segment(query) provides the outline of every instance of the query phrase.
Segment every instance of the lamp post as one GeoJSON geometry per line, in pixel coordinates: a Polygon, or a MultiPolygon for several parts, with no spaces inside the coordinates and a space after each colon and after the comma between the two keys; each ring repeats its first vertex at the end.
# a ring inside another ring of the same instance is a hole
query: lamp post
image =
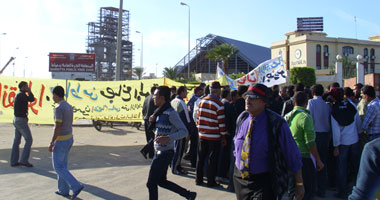
{"type": "MultiPolygon", "coordinates": [[[[1,65],[1,40],[0,41],[0,67],[4,67],[1,65]]],[[[7,34],[5,33],[1,33],[0,36],[5,35],[7,34]]],[[[1,39],[1,37],[0,38],[1,39]]]]}
{"type": "MultiPolygon", "coordinates": [[[[20,48],[18,47],[16,47],[13,52],[13,58],[14,56],[16,59],[15,53],[16,55],[16,51],[20,48]]],[[[13,64],[13,76],[15,76],[15,62],[17,61],[14,61],[13,64]]]]}
{"type": "Polygon", "coordinates": [[[116,59],[116,65],[115,80],[118,81],[120,80],[121,76],[120,77],[121,69],[121,58],[122,54],[121,53],[122,35],[122,25],[123,5],[123,0],[120,0],[119,10],[118,23],[117,38],[117,42],[116,59]]]}
{"type": "Polygon", "coordinates": [[[180,5],[187,6],[188,8],[188,79],[190,79],[190,6],[188,4],[181,2],[180,5]]]}
{"type": "Polygon", "coordinates": [[[141,34],[141,48],[140,63],[140,68],[141,66],[144,70],[143,63],[143,33],[139,31],[137,31],[135,32],[141,34]]]}

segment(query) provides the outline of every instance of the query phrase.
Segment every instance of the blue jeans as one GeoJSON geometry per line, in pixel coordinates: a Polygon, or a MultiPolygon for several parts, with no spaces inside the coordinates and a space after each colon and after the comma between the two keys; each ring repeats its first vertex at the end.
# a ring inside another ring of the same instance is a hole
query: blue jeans
{"type": "Polygon", "coordinates": [[[163,151],[159,154],[155,154],[151,164],[147,185],[149,192],[149,199],[152,200],[157,200],[158,198],[158,185],[164,188],[174,192],[184,197],[189,197],[190,193],[189,191],[172,182],[167,180],[167,173],[168,167],[171,162],[173,158],[174,152],[173,150],[166,150],[168,151],[163,151]]]}
{"type": "Polygon", "coordinates": [[[52,155],[52,159],[53,167],[55,170],[57,174],[58,184],[58,191],[63,194],[69,194],[69,192],[70,188],[74,193],[83,187],[69,171],[67,168],[68,162],[68,155],[73,143],[73,138],[71,138],[71,139],[59,141],[55,141],[54,149],[52,155]]]}
{"type": "Polygon", "coordinates": [[[357,143],[350,145],[340,145],[339,148],[339,155],[337,158],[337,175],[336,182],[337,186],[338,194],[343,197],[347,195],[347,179],[348,173],[347,175],[348,164],[351,164],[352,166],[353,171],[356,177],[359,167],[360,163],[361,151],[360,143],[358,141],[357,143]]]}
{"type": "Polygon", "coordinates": [[[12,149],[10,161],[11,165],[15,164],[18,162],[19,158],[19,146],[21,141],[21,137],[24,137],[25,143],[24,147],[20,161],[20,163],[28,163],[31,148],[33,140],[30,129],[28,125],[28,120],[27,118],[19,117],[15,117],[13,122],[15,129],[15,135],[13,144],[12,149]]]}
{"type": "Polygon", "coordinates": [[[316,138],[315,140],[320,158],[325,167],[320,171],[317,172],[317,179],[316,177],[317,183],[317,192],[322,195],[325,194],[328,182],[327,173],[327,160],[328,156],[329,144],[330,134],[327,132],[316,132],[316,138]]]}

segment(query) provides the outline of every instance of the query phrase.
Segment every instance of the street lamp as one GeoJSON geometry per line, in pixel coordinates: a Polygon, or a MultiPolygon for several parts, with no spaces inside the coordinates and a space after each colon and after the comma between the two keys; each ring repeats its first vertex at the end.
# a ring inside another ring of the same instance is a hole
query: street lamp
{"type": "Polygon", "coordinates": [[[188,4],[181,2],[180,5],[187,6],[188,8],[188,79],[190,79],[190,6],[188,4]]]}
{"type": "Polygon", "coordinates": [[[141,66],[144,70],[143,63],[143,33],[139,31],[137,31],[135,32],[141,34],[141,48],[140,63],[140,68],[141,66]]]}
{"type": "MultiPolygon", "coordinates": [[[[1,61],[1,42],[0,42],[0,61],[1,61]]],[[[1,33],[0,36],[2,36],[2,35],[6,35],[6,33],[1,33]]],[[[0,67],[2,67],[1,62],[0,62],[0,67]]],[[[2,38],[0,37],[0,39],[2,38]]],[[[1,40],[0,41],[1,41],[1,40]]]]}
{"type": "MultiPolygon", "coordinates": [[[[15,61],[13,61],[13,76],[15,76],[15,61]]],[[[16,52],[19,48],[20,47],[16,47],[13,52],[13,57],[15,57],[16,58],[15,54],[16,52]]]]}

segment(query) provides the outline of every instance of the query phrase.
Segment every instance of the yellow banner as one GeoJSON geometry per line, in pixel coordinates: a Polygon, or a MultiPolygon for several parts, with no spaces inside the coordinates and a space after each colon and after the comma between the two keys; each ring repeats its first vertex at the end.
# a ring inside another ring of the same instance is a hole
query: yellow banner
{"type": "MultiPolygon", "coordinates": [[[[32,79],[12,77],[0,76],[0,122],[12,122],[14,114],[13,106],[15,97],[18,91],[18,85],[20,81],[24,81],[28,82],[35,97],[35,101],[29,104],[29,108],[28,113],[29,123],[42,124],[53,124],[53,112],[56,105],[52,98],[52,90],[55,86],[59,85],[65,88],[65,97],[68,103],[73,106],[74,116],[74,120],[83,119],[89,119],[109,121],[119,121],[138,122],[142,121],[142,108],[145,97],[150,95],[150,87],[164,85],[177,87],[185,84],[163,78],[159,79],[133,80],[127,81],[80,81],[53,79],[32,79]]],[[[192,94],[193,85],[187,85],[189,96],[192,94]]]]}

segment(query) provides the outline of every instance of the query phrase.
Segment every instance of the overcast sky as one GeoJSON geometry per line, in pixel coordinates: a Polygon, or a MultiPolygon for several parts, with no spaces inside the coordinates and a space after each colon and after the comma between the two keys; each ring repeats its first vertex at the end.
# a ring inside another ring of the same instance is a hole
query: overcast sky
{"type": "MultiPolygon", "coordinates": [[[[269,48],[272,42],[285,39],[284,33],[296,30],[296,17],[324,17],[324,31],[330,37],[355,38],[367,40],[370,35],[380,34],[380,13],[378,9],[380,5],[380,1],[363,0],[359,1],[348,0],[342,1],[338,0],[302,1],[289,0],[285,1],[262,0],[182,0],[191,7],[191,48],[195,47],[196,39],[203,37],[210,33],[267,47],[269,48]],[[356,16],[356,30],[354,16],[356,16]]],[[[119,7],[119,0],[0,0],[0,67],[4,66],[11,56],[16,56],[15,65],[11,65],[4,71],[3,75],[16,76],[22,77],[25,66],[26,77],[43,78],[50,78],[52,74],[48,73],[48,52],[67,52],[86,53],[87,23],[97,21],[100,7],[119,7]]],[[[173,0],[124,0],[123,8],[130,11],[130,39],[134,45],[134,62],[133,67],[140,65],[141,35],[135,32],[142,31],[144,39],[144,66],[147,72],[154,73],[157,65],[158,75],[161,76],[163,67],[173,67],[187,52],[188,26],[188,7],[179,5],[181,1],[173,0]]]]}

